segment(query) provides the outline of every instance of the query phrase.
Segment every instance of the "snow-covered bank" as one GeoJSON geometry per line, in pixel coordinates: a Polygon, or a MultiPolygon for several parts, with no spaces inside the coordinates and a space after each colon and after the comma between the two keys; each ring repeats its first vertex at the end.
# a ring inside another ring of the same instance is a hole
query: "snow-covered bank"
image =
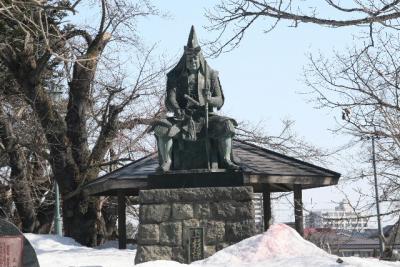
{"type": "MultiPolygon", "coordinates": [[[[282,224],[272,225],[266,233],[249,238],[218,252],[209,258],[204,260],[192,263],[190,266],[207,267],[237,267],[241,266],[264,267],[300,267],[304,266],[319,267],[342,266],[373,267],[394,266],[400,267],[400,263],[385,262],[374,259],[370,259],[353,257],[347,257],[341,258],[345,261],[341,264],[336,262],[337,256],[331,255],[320,249],[313,244],[300,237],[294,229],[282,224]]],[[[98,249],[94,249],[81,246],[71,239],[63,237],[59,237],[51,235],[43,235],[25,234],[36,250],[41,267],[68,267],[72,266],[89,267],[115,267],[113,266],[123,267],[134,266],[134,259],[136,250],[119,250],[115,248],[98,249]]],[[[154,261],[136,265],[139,267],[181,267],[187,265],[169,261],[154,261]]]]}
{"type": "Polygon", "coordinates": [[[274,224],[266,233],[249,238],[232,246],[218,252],[209,258],[195,264],[210,266],[229,267],[233,266],[276,267],[311,267],[346,266],[363,266],[367,267],[376,266],[400,266],[400,263],[393,263],[381,262],[375,259],[369,259],[354,257],[345,257],[341,259],[344,261],[341,265],[335,261],[339,258],[328,253],[309,242],[303,239],[295,230],[288,226],[283,224],[274,224]]]}
{"type": "Polygon", "coordinates": [[[115,248],[95,249],[82,246],[70,238],[51,235],[45,235],[25,234],[26,238],[30,241],[36,252],[41,267],[118,267],[133,266],[136,250],[120,250],[115,248]]]}

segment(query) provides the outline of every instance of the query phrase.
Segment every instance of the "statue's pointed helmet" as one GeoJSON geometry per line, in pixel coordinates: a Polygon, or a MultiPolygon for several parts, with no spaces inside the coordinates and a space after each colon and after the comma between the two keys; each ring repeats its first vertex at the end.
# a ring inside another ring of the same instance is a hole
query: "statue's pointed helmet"
{"type": "Polygon", "coordinates": [[[184,46],[184,52],[182,56],[177,64],[167,75],[169,77],[176,76],[180,76],[181,72],[186,71],[186,60],[187,56],[191,56],[195,55],[199,57],[200,61],[200,68],[203,72],[206,67],[207,63],[203,55],[202,55],[200,46],[198,42],[197,36],[193,25],[191,28],[188,39],[187,43],[188,44],[184,46]]]}
{"type": "Polygon", "coordinates": [[[194,26],[192,24],[188,39],[187,44],[184,48],[185,54],[189,54],[196,53],[200,52],[201,48],[200,48],[195,30],[194,26]]]}

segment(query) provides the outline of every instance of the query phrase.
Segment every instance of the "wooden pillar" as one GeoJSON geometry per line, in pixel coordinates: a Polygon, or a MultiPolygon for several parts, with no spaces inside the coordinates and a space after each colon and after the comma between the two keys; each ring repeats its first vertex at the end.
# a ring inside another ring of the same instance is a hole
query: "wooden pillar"
{"type": "Polygon", "coordinates": [[[302,194],[302,190],[301,185],[295,184],[293,185],[294,197],[294,204],[295,224],[295,228],[300,235],[303,236],[304,236],[303,214],[303,209],[302,194]]]}
{"type": "Polygon", "coordinates": [[[119,240],[118,238],[119,244],[119,249],[126,249],[127,240],[126,231],[126,204],[125,195],[122,193],[118,192],[118,232],[119,240]]]}
{"type": "Polygon", "coordinates": [[[262,186],[263,206],[263,213],[264,227],[264,231],[267,231],[270,225],[270,221],[272,217],[271,206],[271,200],[270,185],[268,184],[263,184],[262,186]]]}

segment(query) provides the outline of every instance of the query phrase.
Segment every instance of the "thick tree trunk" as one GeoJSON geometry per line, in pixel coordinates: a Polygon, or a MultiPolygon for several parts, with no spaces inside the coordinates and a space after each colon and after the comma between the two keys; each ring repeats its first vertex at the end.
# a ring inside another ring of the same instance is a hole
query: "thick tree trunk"
{"type": "Polygon", "coordinates": [[[117,235],[117,229],[116,225],[118,216],[117,215],[117,207],[116,203],[117,201],[114,196],[113,198],[112,196],[103,207],[102,212],[104,220],[105,226],[105,239],[108,240],[116,239],[117,235]]]}
{"type": "MultiPolygon", "coordinates": [[[[72,158],[78,168],[79,176],[75,177],[79,183],[75,186],[78,187],[81,183],[89,181],[97,177],[99,171],[99,167],[92,167],[103,160],[115,135],[115,123],[110,125],[110,121],[105,121],[93,150],[89,153],[87,137],[87,109],[89,105],[90,90],[95,74],[99,58],[111,36],[106,33],[99,33],[94,40],[90,43],[86,53],[81,57],[81,61],[74,64],[72,81],[69,85],[69,97],[67,117],[65,118],[67,129],[66,133],[71,145],[72,158]],[[104,138],[108,142],[103,141],[104,138]]],[[[106,227],[104,219],[101,212],[103,204],[102,199],[79,195],[68,199],[64,199],[63,207],[64,213],[64,227],[66,235],[72,237],[82,244],[89,246],[93,246],[97,245],[103,241],[106,227]]],[[[117,112],[114,117],[117,118],[117,112]]]]}
{"type": "Polygon", "coordinates": [[[97,223],[96,204],[97,198],[80,195],[67,199],[63,200],[63,213],[64,233],[65,235],[74,238],[78,242],[86,246],[94,246],[98,244],[97,239],[97,234],[98,230],[97,223]]]}
{"type": "Polygon", "coordinates": [[[18,146],[15,135],[14,135],[12,126],[7,117],[3,112],[2,108],[0,108],[0,138],[5,146],[9,159],[9,164],[11,168],[11,176],[10,174],[11,181],[10,185],[11,187],[13,199],[20,218],[22,223],[22,232],[33,232],[37,223],[34,204],[34,201],[31,194],[31,190],[27,176],[27,172],[25,155],[18,146]]]}
{"type": "Polygon", "coordinates": [[[0,183],[0,218],[4,217],[8,218],[12,221],[14,221],[13,203],[12,196],[11,188],[7,185],[4,185],[0,183]]]}
{"type": "Polygon", "coordinates": [[[34,231],[35,233],[42,234],[49,234],[52,228],[54,219],[54,205],[53,205],[42,208],[39,208],[36,213],[37,220],[39,223],[34,231]]]}
{"type": "MultiPolygon", "coordinates": [[[[63,197],[63,214],[65,235],[75,239],[82,244],[92,246],[97,244],[97,233],[99,228],[105,228],[104,221],[101,217],[101,205],[99,206],[96,199],[80,195],[70,198],[65,198],[68,194],[75,191],[84,183],[96,177],[99,170],[98,163],[102,161],[115,135],[116,130],[114,121],[105,120],[100,135],[91,154],[88,150],[87,131],[87,116],[86,111],[88,104],[89,94],[99,58],[111,36],[100,30],[95,39],[91,41],[85,54],[81,56],[81,61],[75,64],[71,83],[69,85],[69,101],[65,120],[53,105],[51,97],[41,84],[43,68],[37,66],[44,66],[38,61],[50,60],[45,58],[35,61],[35,55],[25,56],[18,58],[7,58],[6,62],[18,83],[28,104],[32,107],[44,130],[50,153],[50,162],[54,178],[60,186],[60,190],[63,197]]],[[[117,118],[118,112],[114,112],[112,118],[117,118]]]]}
{"type": "MultiPolygon", "coordinates": [[[[30,186],[26,182],[26,180],[16,180],[12,187],[13,197],[14,202],[20,218],[22,223],[22,231],[30,233],[34,232],[37,226],[38,222],[36,218],[36,214],[31,195],[30,186]]],[[[20,179],[19,177],[16,179],[20,179]]],[[[10,176],[13,177],[13,175],[10,176]]]]}

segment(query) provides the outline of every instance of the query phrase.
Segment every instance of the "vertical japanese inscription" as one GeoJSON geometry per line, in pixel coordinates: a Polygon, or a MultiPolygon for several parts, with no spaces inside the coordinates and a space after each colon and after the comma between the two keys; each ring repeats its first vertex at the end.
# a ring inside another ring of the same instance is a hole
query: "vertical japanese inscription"
{"type": "Polygon", "coordinates": [[[23,237],[22,235],[20,236],[0,236],[0,267],[22,267],[23,244],[23,237]]]}
{"type": "Polygon", "coordinates": [[[204,258],[204,230],[201,226],[196,228],[189,228],[189,236],[188,243],[189,241],[188,248],[188,262],[190,263],[194,261],[200,260],[204,258]]]}

